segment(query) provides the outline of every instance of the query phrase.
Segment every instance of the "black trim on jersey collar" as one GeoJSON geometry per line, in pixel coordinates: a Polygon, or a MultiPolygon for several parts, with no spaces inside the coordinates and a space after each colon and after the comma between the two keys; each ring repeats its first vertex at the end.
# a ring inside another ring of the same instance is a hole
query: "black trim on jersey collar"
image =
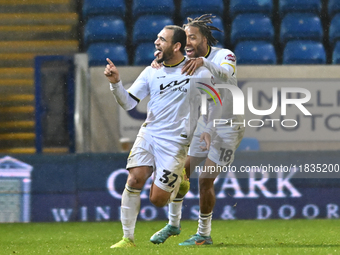
{"type": "Polygon", "coordinates": [[[168,65],[163,62],[163,65],[166,67],[175,67],[181,64],[185,59],[185,57],[183,57],[183,59],[179,62],[176,64],[172,65],[168,65]]]}
{"type": "Polygon", "coordinates": [[[208,58],[209,54],[210,56],[211,51],[211,47],[212,46],[208,45],[208,51],[206,55],[205,54],[204,58],[208,58]]]}

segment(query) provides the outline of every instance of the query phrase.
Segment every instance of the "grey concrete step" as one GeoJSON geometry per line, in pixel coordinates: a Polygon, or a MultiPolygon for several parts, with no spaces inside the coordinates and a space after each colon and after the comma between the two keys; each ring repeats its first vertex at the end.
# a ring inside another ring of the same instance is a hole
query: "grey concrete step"
{"type": "MultiPolygon", "coordinates": [[[[35,147],[31,146],[32,147],[29,146],[25,147],[14,147],[2,149],[0,149],[0,153],[4,154],[8,153],[9,154],[34,154],[36,151],[35,147]]],[[[54,153],[52,154],[60,153],[58,154],[64,153],[68,153],[69,149],[66,147],[46,147],[48,148],[43,148],[43,153],[54,153]]]]}
{"type": "Polygon", "coordinates": [[[9,147],[0,149],[0,153],[5,154],[34,154],[36,151],[34,147],[29,147],[29,146],[27,147],[9,147]]]}
{"type": "Polygon", "coordinates": [[[76,1],[72,0],[0,0],[0,4],[1,8],[0,13],[26,13],[31,12],[35,13],[40,12],[45,13],[49,12],[53,13],[64,12],[75,12],[77,6],[76,1]]]}
{"type": "Polygon", "coordinates": [[[3,93],[5,94],[0,94],[0,108],[3,107],[26,106],[34,106],[35,99],[33,94],[15,94],[3,93]]]}
{"type": "Polygon", "coordinates": [[[28,120],[30,121],[4,121],[0,122],[0,133],[7,133],[8,131],[9,130],[17,132],[19,131],[23,132],[24,130],[25,132],[30,131],[32,132],[34,130],[35,122],[32,120],[28,120]]]}
{"type": "Polygon", "coordinates": [[[23,67],[21,68],[0,68],[0,80],[5,79],[22,79],[33,80],[34,78],[34,69],[31,67],[23,67]]]}
{"type": "Polygon", "coordinates": [[[22,25],[69,25],[74,27],[78,27],[78,20],[79,18],[77,13],[0,13],[0,26],[7,25],[15,26],[22,25]]]}
{"type": "Polygon", "coordinates": [[[78,52],[78,40],[49,40],[47,41],[0,41],[0,53],[38,53],[61,54],[74,53],[78,52]]]}
{"type": "Polygon", "coordinates": [[[32,94],[33,96],[34,90],[34,80],[32,79],[15,79],[15,77],[11,78],[13,79],[0,79],[0,93],[5,95],[8,94],[32,94]]]}
{"type": "Polygon", "coordinates": [[[0,107],[0,120],[3,121],[23,121],[34,120],[35,111],[35,107],[32,105],[29,105],[25,106],[4,106],[0,107]]]}
{"type": "Polygon", "coordinates": [[[33,147],[34,145],[35,137],[35,133],[33,132],[22,132],[18,133],[11,132],[7,133],[0,134],[0,149],[3,149],[17,147],[33,147]]]}
{"type": "Polygon", "coordinates": [[[2,41],[16,41],[39,40],[71,40],[77,38],[76,28],[70,25],[20,25],[16,26],[10,25],[2,25],[0,28],[0,37],[2,41]]]}
{"type": "Polygon", "coordinates": [[[15,67],[32,67],[34,64],[34,60],[35,56],[40,55],[46,55],[46,53],[0,53],[0,68],[2,67],[6,68],[15,67]]]}

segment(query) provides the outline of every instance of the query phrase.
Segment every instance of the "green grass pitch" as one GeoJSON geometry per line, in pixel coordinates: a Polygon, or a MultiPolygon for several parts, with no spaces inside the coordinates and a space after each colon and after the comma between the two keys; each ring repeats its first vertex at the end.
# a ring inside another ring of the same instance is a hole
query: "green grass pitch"
{"type": "Polygon", "coordinates": [[[150,236],[165,225],[166,221],[137,222],[135,237],[136,247],[127,249],[109,249],[110,246],[122,238],[121,222],[49,223],[25,223],[0,224],[0,255],[23,254],[27,255],[36,254],[72,254],[127,254],[131,255],[158,254],[173,254],[177,255],[204,254],[214,255],[219,254],[231,254],[235,255],[250,254],[287,254],[291,255],[310,254],[340,254],[340,220],[266,220],[262,221],[248,220],[222,221],[213,219],[212,228],[212,236],[214,244],[209,246],[189,247],[182,247],[177,244],[183,241],[196,232],[197,226],[197,221],[182,221],[182,232],[179,236],[169,238],[164,244],[154,245],[149,240],[150,236]]]}

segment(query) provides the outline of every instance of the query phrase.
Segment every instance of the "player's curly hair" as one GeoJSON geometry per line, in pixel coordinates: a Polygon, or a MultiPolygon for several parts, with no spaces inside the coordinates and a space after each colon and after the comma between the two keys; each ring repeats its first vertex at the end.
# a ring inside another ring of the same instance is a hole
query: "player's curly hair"
{"type": "Polygon", "coordinates": [[[211,19],[216,17],[217,16],[212,16],[212,14],[205,14],[201,16],[194,18],[187,17],[188,23],[183,25],[183,28],[187,28],[185,27],[190,26],[197,27],[204,37],[206,37],[208,45],[212,46],[216,44],[219,41],[212,36],[212,31],[215,30],[221,32],[223,32],[221,30],[214,26],[209,25],[207,24],[212,24],[212,20],[211,19]]]}

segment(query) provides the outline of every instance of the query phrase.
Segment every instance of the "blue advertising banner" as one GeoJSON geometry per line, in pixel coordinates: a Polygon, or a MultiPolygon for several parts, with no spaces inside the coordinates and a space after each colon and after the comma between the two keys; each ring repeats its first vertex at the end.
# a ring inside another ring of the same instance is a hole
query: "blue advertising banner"
{"type": "MultiPolygon", "coordinates": [[[[254,219],[339,218],[340,184],[338,177],[340,172],[337,152],[319,152],[238,152],[231,171],[223,172],[215,181],[216,205],[214,209],[214,218],[227,220],[246,219],[254,219]],[[284,171],[286,166],[289,171],[284,171]]],[[[57,222],[74,221],[112,221],[120,219],[120,201],[128,173],[125,169],[127,154],[70,154],[68,155],[10,155],[14,158],[32,166],[31,178],[30,207],[30,220],[34,222],[53,221],[57,222]]],[[[141,195],[141,208],[138,218],[142,220],[167,220],[167,207],[159,208],[152,205],[149,200],[149,192],[152,181],[151,177],[145,185],[141,195]]],[[[182,219],[197,219],[199,211],[198,180],[194,177],[191,181],[191,188],[184,200],[182,219]]]]}

